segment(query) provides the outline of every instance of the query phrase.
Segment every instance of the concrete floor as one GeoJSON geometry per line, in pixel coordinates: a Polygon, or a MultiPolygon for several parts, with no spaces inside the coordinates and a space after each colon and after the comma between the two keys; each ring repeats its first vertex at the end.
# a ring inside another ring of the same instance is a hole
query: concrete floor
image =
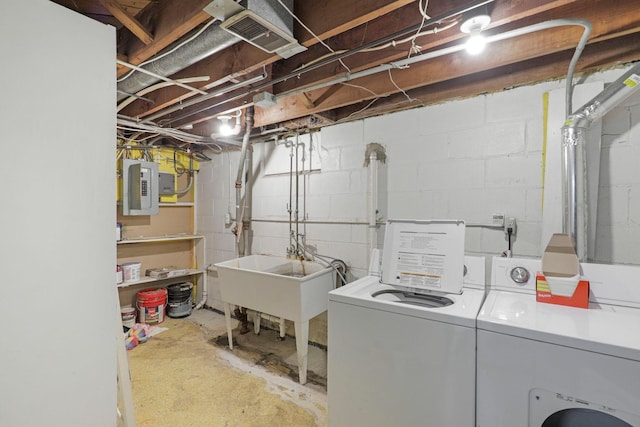
{"type": "Polygon", "coordinates": [[[285,427],[326,426],[326,351],[310,345],[309,356],[308,384],[300,385],[297,381],[295,339],[287,336],[284,341],[277,340],[277,331],[263,329],[259,336],[252,333],[239,335],[234,319],[234,351],[228,350],[224,316],[210,310],[197,310],[185,319],[167,319],[159,326],[168,329],[127,352],[132,380],[135,412],[138,427],[163,427],[272,426],[285,427]]]}

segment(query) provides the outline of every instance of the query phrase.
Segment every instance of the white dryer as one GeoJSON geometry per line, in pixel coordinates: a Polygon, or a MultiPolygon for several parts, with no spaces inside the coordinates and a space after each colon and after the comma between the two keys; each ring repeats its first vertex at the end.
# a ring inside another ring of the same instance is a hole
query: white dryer
{"type": "Polygon", "coordinates": [[[538,303],[535,296],[535,274],[542,269],[540,259],[494,258],[492,268],[491,287],[477,320],[477,427],[619,427],[640,426],[640,266],[581,264],[581,274],[590,280],[590,303],[588,309],[538,303]]]}
{"type": "Polygon", "coordinates": [[[403,272],[412,269],[409,265],[424,259],[409,248],[419,246],[433,255],[436,251],[427,248],[433,243],[424,233],[423,224],[405,229],[404,224],[390,224],[395,237],[390,237],[389,227],[385,235],[382,277],[368,276],[329,293],[328,322],[328,417],[330,427],[365,426],[396,427],[434,426],[471,427],[475,425],[475,375],[476,317],[484,298],[485,258],[463,256],[464,235],[456,237],[459,257],[452,265],[458,279],[457,293],[439,292],[424,288],[424,283],[435,284],[434,278],[419,275],[436,275],[435,270],[443,268],[444,261],[429,260],[426,264],[437,263],[432,272],[419,273],[417,278],[402,278],[403,272]],[[405,232],[419,234],[398,239],[405,232]],[[397,252],[413,252],[409,258],[397,252]],[[423,288],[411,288],[416,284],[423,288]]]}

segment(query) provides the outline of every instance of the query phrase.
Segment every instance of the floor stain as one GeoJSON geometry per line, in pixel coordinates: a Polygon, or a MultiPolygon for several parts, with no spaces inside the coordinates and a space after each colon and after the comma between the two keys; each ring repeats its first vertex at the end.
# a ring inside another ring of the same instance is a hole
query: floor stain
{"type": "Polygon", "coordinates": [[[144,427],[211,427],[216,426],[241,427],[285,427],[326,426],[326,391],[318,386],[302,386],[291,380],[294,375],[297,382],[297,368],[288,367],[272,353],[255,351],[243,347],[241,339],[237,349],[229,351],[225,334],[211,338],[209,331],[188,320],[168,318],[161,326],[169,328],[128,352],[137,424],[144,427]],[[309,392],[316,397],[316,402],[308,402],[306,396],[309,392]]]}

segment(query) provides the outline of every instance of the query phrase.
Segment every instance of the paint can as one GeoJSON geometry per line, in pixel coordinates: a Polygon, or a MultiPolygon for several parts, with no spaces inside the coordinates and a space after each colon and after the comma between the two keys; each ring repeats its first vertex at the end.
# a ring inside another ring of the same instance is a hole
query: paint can
{"type": "Polygon", "coordinates": [[[135,325],[136,319],[136,310],[134,307],[130,306],[123,306],[125,307],[121,307],[121,313],[122,323],[124,327],[131,328],[135,325]]]}
{"type": "Polygon", "coordinates": [[[168,299],[167,314],[169,317],[176,318],[186,317],[190,315],[192,310],[192,300],[193,284],[189,282],[185,282],[168,286],[168,299]]]}
{"type": "Polygon", "coordinates": [[[128,262],[130,263],[125,263],[121,265],[123,271],[124,281],[127,282],[131,282],[140,280],[141,262],[128,262]]]}
{"type": "Polygon", "coordinates": [[[143,323],[151,325],[162,323],[164,318],[167,300],[167,288],[154,288],[152,289],[146,289],[138,292],[137,297],[137,303],[139,323],[143,323]]]}

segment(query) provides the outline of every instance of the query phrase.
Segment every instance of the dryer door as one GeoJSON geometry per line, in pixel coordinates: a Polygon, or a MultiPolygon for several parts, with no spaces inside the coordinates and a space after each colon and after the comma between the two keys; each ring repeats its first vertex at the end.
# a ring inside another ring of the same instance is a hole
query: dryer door
{"type": "Polygon", "coordinates": [[[578,398],[537,388],[533,388],[529,395],[529,427],[631,427],[640,425],[640,416],[618,410],[609,406],[586,401],[578,398]]]}

